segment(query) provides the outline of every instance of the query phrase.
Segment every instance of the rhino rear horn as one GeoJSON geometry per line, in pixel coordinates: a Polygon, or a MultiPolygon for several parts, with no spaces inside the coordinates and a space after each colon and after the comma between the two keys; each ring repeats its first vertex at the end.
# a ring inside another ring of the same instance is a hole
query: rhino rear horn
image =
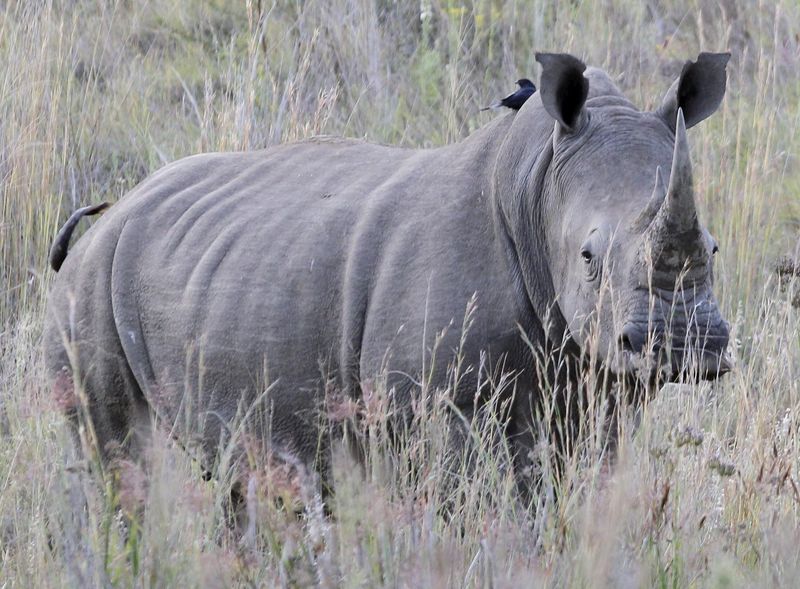
{"type": "Polygon", "coordinates": [[[717,110],[725,94],[727,79],[726,67],[730,57],[730,53],[701,53],[695,62],[687,61],[684,65],[680,75],[667,92],[658,111],[665,120],[673,129],[677,113],[680,108],[685,118],[686,128],[690,128],[708,117],[717,110]]]}
{"type": "Polygon", "coordinates": [[[667,193],[667,187],[664,183],[660,165],[656,170],[654,188],[650,198],[646,206],[633,222],[633,229],[641,231],[648,227],[652,222],[661,208],[667,193]]]}
{"type": "Polygon", "coordinates": [[[586,69],[585,64],[570,54],[536,53],[536,59],[542,66],[539,91],[543,106],[553,119],[559,122],[562,128],[568,132],[574,132],[580,129],[585,118],[584,105],[588,95],[589,82],[583,74],[586,69]]]}

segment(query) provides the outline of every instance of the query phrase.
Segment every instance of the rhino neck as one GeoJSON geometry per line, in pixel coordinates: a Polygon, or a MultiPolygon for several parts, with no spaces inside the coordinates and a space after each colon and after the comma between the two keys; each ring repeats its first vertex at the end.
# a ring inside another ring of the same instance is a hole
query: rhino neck
{"type": "Polygon", "coordinates": [[[561,345],[567,333],[567,324],[557,305],[550,268],[550,255],[545,237],[545,192],[546,180],[553,157],[553,143],[552,124],[547,117],[533,117],[529,115],[524,119],[515,121],[499,151],[492,177],[492,202],[496,235],[504,247],[518,297],[525,299],[533,322],[544,337],[556,345],[561,345]]]}

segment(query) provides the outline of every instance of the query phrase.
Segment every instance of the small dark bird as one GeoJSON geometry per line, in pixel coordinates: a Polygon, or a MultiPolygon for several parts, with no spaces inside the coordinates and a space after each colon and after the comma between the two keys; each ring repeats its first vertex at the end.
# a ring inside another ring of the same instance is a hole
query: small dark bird
{"type": "Polygon", "coordinates": [[[515,110],[519,110],[526,101],[531,96],[536,92],[536,87],[529,79],[521,79],[516,82],[519,87],[517,91],[504,98],[498,102],[489,106],[479,109],[482,111],[504,107],[515,110]]]}

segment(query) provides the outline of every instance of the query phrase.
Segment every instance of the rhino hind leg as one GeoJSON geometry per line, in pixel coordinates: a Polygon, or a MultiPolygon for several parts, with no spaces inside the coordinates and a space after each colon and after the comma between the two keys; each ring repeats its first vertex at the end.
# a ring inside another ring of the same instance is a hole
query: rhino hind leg
{"type": "MultiPolygon", "coordinates": [[[[87,449],[96,450],[98,458],[106,464],[116,459],[138,459],[148,442],[150,424],[148,407],[123,357],[109,350],[109,346],[92,346],[73,343],[59,344],[45,344],[46,361],[55,403],[66,413],[79,453],[84,454],[87,449]]],[[[94,457],[83,455],[87,460],[94,457]]]]}

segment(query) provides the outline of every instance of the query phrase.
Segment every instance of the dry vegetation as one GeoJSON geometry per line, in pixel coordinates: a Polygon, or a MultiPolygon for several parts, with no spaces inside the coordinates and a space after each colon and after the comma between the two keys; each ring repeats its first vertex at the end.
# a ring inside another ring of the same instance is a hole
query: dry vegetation
{"type": "Polygon", "coordinates": [[[674,0],[656,1],[382,0],[148,0],[13,0],[0,4],[0,582],[4,586],[392,586],[396,587],[645,586],[795,586],[800,570],[800,311],[791,305],[793,288],[780,289],[770,269],[780,254],[797,255],[800,226],[800,9],[795,1],[674,0]],[[655,105],[685,60],[701,50],[732,50],[728,95],[718,115],[691,131],[701,212],[718,241],[717,288],[723,311],[734,323],[736,371],[719,384],[665,387],[653,402],[623,424],[618,464],[611,470],[587,442],[559,481],[546,473],[529,509],[514,499],[514,485],[491,419],[474,432],[476,469],[455,469],[455,487],[440,484],[455,463],[441,452],[446,437],[441,408],[421,416],[413,440],[391,449],[379,434],[386,422],[380,401],[358,409],[368,457],[363,471],[341,456],[336,464],[335,518],[329,518],[293,472],[267,468],[268,484],[249,486],[251,524],[240,541],[225,524],[226,473],[206,483],[195,465],[167,438],[155,443],[148,478],[133,464],[120,464],[115,474],[88,467],[75,453],[62,415],[44,380],[38,343],[47,284],[46,251],[59,224],[76,205],[115,199],[164,163],[198,151],[250,149],[320,133],[342,134],[402,145],[433,146],[460,139],[493,117],[477,109],[510,88],[519,76],[537,77],[534,49],[566,50],[608,70],[643,109],[655,105]],[[298,498],[307,506],[301,518],[262,495],[267,487],[287,504],[298,498]]]}

